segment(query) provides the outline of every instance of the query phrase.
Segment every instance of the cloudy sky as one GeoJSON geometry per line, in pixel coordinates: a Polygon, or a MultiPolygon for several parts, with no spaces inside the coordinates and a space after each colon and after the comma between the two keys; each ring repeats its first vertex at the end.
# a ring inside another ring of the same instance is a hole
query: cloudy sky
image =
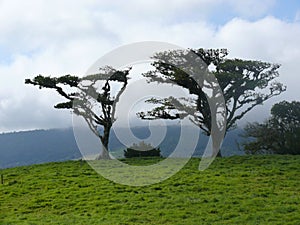
{"type": "Polygon", "coordinates": [[[38,74],[53,75],[72,74],[80,76],[84,74],[94,61],[106,53],[122,45],[140,41],[164,41],[184,47],[195,48],[228,48],[230,58],[254,59],[280,63],[280,81],[288,85],[288,90],[279,97],[275,98],[249,114],[246,119],[252,121],[263,115],[267,115],[272,104],[281,100],[300,100],[299,82],[300,44],[300,1],[296,0],[285,1],[279,0],[184,0],[163,1],[155,0],[148,1],[134,0],[123,1],[119,0],[113,1],[80,0],[76,1],[62,0],[29,0],[25,1],[9,0],[0,0],[0,132],[34,129],[39,128],[58,128],[71,126],[71,112],[54,110],[53,105],[62,99],[50,90],[39,90],[35,87],[24,85],[24,79],[33,77],[38,74]]]}

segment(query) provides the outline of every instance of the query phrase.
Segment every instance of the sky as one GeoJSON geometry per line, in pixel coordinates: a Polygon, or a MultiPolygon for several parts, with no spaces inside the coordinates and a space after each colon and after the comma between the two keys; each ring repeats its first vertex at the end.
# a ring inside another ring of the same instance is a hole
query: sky
{"type": "Polygon", "coordinates": [[[72,126],[72,116],[70,111],[57,110],[52,107],[63,99],[54,92],[24,84],[25,78],[32,78],[39,74],[56,76],[66,74],[81,76],[85,74],[88,68],[99,58],[108,52],[123,45],[143,41],[162,41],[188,48],[227,48],[229,52],[229,58],[236,58],[260,60],[281,64],[279,81],[287,85],[287,91],[281,95],[270,100],[263,106],[259,106],[245,117],[244,121],[250,121],[261,120],[269,115],[270,107],[276,102],[283,100],[300,100],[298,65],[300,61],[300,1],[296,0],[199,0],[147,1],[133,0],[123,1],[119,0],[113,1],[80,0],[76,1],[62,0],[29,0],[25,1],[9,0],[0,0],[0,132],[6,132],[36,129],[63,128],[72,126]]]}

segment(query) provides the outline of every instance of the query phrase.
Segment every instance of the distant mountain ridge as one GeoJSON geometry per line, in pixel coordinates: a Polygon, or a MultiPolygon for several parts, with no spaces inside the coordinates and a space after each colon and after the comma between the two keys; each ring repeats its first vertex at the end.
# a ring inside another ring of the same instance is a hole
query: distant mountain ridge
{"type": "MultiPolygon", "coordinates": [[[[70,160],[82,158],[82,155],[76,143],[72,128],[66,129],[36,130],[0,134],[0,168],[5,168],[49,162],[70,160]]],[[[241,141],[239,134],[243,131],[240,129],[236,129],[228,133],[222,145],[222,155],[226,156],[233,155],[242,155],[244,151],[240,151],[237,142],[241,141]]],[[[163,156],[168,156],[176,146],[180,135],[180,126],[167,126],[167,134],[164,140],[159,146],[163,156]]],[[[126,147],[119,141],[114,132],[111,133],[109,148],[112,149],[112,154],[118,156],[123,156],[123,151],[126,147]]],[[[131,130],[137,137],[142,139],[147,138],[151,133],[147,127],[133,127],[131,130]]],[[[202,135],[193,156],[198,157],[202,155],[208,139],[206,136],[202,135]]],[[[118,128],[122,132],[122,128],[118,128]]]]}
{"type": "Polygon", "coordinates": [[[46,162],[59,161],[69,160],[82,157],[76,144],[72,129],[52,129],[50,130],[43,130],[25,131],[10,133],[5,133],[0,135],[0,168],[12,167],[26,165],[42,163],[46,162]]]}

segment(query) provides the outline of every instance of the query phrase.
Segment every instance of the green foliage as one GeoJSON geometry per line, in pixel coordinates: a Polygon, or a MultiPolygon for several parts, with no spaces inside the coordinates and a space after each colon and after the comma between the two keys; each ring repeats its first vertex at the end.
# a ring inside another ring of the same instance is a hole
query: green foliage
{"type": "Polygon", "coordinates": [[[261,124],[257,123],[248,124],[245,128],[245,132],[244,136],[247,137],[254,138],[254,140],[244,144],[244,148],[247,153],[252,154],[266,153],[289,154],[300,154],[300,102],[295,101],[291,102],[283,101],[274,105],[271,110],[271,116],[268,120],[261,124]]]}
{"type": "Polygon", "coordinates": [[[128,75],[130,68],[126,70],[120,71],[108,66],[99,69],[102,71],[98,74],[89,75],[83,78],[80,78],[76,76],[66,75],[58,77],[54,77],[38,75],[32,79],[26,79],[24,84],[31,84],[39,87],[40,88],[48,88],[56,90],[61,96],[67,99],[67,102],[58,103],[54,107],[58,109],[70,109],[77,115],[82,116],[93,133],[99,137],[106,150],[102,152],[99,158],[108,158],[109,156],[108,151],[107,153],[110,131],[112,125],[115,121],[115,108],[120,96],[124,91],[127,85],[128,75]],[[115,97],[111,92],[111,81],[116,81],[122,83],[122,87],[118,91],[115,97]],[[100,106],[102,112],[95,112],[94,106],[100,106]],[[103,86],[99,91],[96,84],[98,82],[102,82],[103,86]],[[103,134],[99,134],[99,127],[103,127],[103,134]],[[74,92],[67,92],[71,89],[76,91],[74,92]]]}
{"type": "Polygon", "coordinates": [[[138,115],[143,119],[176,119],[191,115],[194,117],[193,122],[208,135],[210,135],[212,124],[211,125],[212,117],[210,108],[207,98],[207,94],[205,88],[211,91],[215,97],[221,95],[216,88],[216,82],[207,80],[202,81],[202,86],[192,77],[185,71],[195,70],[196,76],[199,80],[204,79],[203,74],[207,73],[206,66],[215,65],[215,71],[211,71],[208,77],[216,77],[218,83],[223,93],[225,101],[227,123],[226,131],[235,127],[236,122],[256,106],[277,95],[281,94],[286,88],[281,83],[274,81],[279,75],[278,70],[280,65],[266,62],[236,59],[226,59],[228,53],[226,49],[190,49],[190,51],[176,50],[157,53],[153,58],[154,60],[153,65],[155,69],[144,74],[151,82],[168,83],[175,84],[188,90],[190,94],[197,97],[193,98],[179,99],[185,103],[181,103],[181,107],[177,107],[177,115],[174,115],[174,104],[179,105],[179,101],[175,102],[171,97],[161,100],[150,99],[149,103],[160,105],[149,112],[140,112],[138,115]],[[194,56],[196,55],[203,60],[202,62],[194,56]],[[198,65],[195,69],[195,61],[198,65]]]}
{"type": "Polygon", "coordinates": [[[283,101],[279,103],[278,103],[273,106],[271,110],[271,114],[273,118],[273,120],[278,122],[277,124],[278,126],[286,131],[293,131],[294,128],[296,128],[300,127],[300,102],[296,101],[289,102],[287,101],[283,101]]]}
{"type": "MultiPolygon", "coordinates": [[[[116,184],[98,175],[87,163],[78,161],[38,165],[0,170],[4,177],[4,185],[0,185],[0,224],[60,224],[105,224],[109,225],[122,224],[132,225],[141,224],[163,225],[184,224],[231,224],[283,224],[298,225],[300,220],[300,198],[299,171],[300,156],[251,156],[219,158],[206,170],[202,172],[198,171],[199,159],[193,159],[177,174],[161,183],[143,187],[133,187],[116,184]]],[[[140,166],[149,160],[137,160],[140,166]]],[[[123,162],[128,162],[136,159],[127,159],[123,162]]]]}
{"type": "Polygon", "coordinates": [[[135,144],[135,143],[130,147],[125,150],[124,151],[124,157],[126,158],[145,157],[161,157],[161,152],[159,148],[155,148],[149,144],[148,144],[143,141],[138,144],[135,144]]]}

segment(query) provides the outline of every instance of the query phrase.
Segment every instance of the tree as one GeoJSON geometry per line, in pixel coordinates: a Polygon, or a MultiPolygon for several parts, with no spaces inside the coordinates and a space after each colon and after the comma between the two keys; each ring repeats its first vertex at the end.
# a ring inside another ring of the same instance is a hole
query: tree
{"type": "Polygon", "coordinates": [[[149,144],[148,144],[143,141],[138,144],[135,144],[135,143],[130,147],[125,150],[124,149],[124,154],[125,158],[143,157],[161,157],[161,152],[159,148],[155,148],[149,144]]]}
{"type": "Polygon", "coordinates": [[[86,76],[82,78],[76,76],[66,75],[58,77],[43,76],[41,75],[37,76],[33,79],[26,79],[24,83],[39,86],[39,88],[48,88],[56,90],[60,95],[67,99],[67,102],[58,103],[54,107],[58,109],[70,109],[77,115],[82,116],[94,134],[99,137],[104,148],[98,158],[109,158],[108,149],[110,130],[115,120],[115,106],[119,100],[121,94],[124,92],[127,85],[128,79],[127,75],[129,74],[130,68],[122,71],[115,70],[114,68],[108,66],[100,69],[100,73],[86,76]],[[122,84],[121,87],[116,95],[111,93],[111,82],[117,82],[122,84]],[[99,128],[103,128],[103,132],[101,133],[99,128]],[[99,92],[98,85],[102,86],[99,92]],[[75,92],[71,92],[75,90],[75,92]]]}
{"type": "Polygon", "coordinates": [[[195,63],[198,64],[204,63],[205,68],[200,64],[199,69],[194,69],[200,77],[202,73],[207,73],[216,78],[225,100],[226,114],[227,123],[226,126],[226,131],[236,126],[236,122],[242,118],[256,106],[277,95],[286,90],[285,86],[273,80],[280,75],[278,72],[279,65],[266,62],[236,59],[226,59],[228,53],[226,49],[211,49],[207,50],[201,49],[190,49],[189,51],[179,50],[160,52],[154,55],[152,64],[155,68],[154,70],[143,74],[150,82],[167,83],[172,83],[180,87],[188,90],[191,98],[177,98],[172,97],[161,99],[152,98],[147,100],[147,103],[159,105],[152,110],[145,112],[139,112],[138,116],[145,120],[160,119],[169,119],[171,120],[183,118],[189,115],[193,116],[192,122],[198,126],[207,136],[211,135],[211,130],[212,126],[211,122],[213,117],[207,97],[209,91],[216,96],[221,94],[215,89],[216,85],[214,81],[202,80],[202,85],[200,85],[187,73],[181,68],[196,68],[195,63]],[[214,67],[214,71],[208,71],[208,67],[214,67]],[[196,59],[193,55],[197,55],[201,60],[196,59]]]}
{"type": "Polygon", "coordinates": [[[271,153],[282,154],[300,154],[300,102],[295,101],[291,102],[283,101],[274,105],[271,110],[271,117],[263,123],[253,123],[248,124],[245,128],[245,133],[243,136],[252,140],[243,144],[246,153],[251,154],[271,153]]]}

